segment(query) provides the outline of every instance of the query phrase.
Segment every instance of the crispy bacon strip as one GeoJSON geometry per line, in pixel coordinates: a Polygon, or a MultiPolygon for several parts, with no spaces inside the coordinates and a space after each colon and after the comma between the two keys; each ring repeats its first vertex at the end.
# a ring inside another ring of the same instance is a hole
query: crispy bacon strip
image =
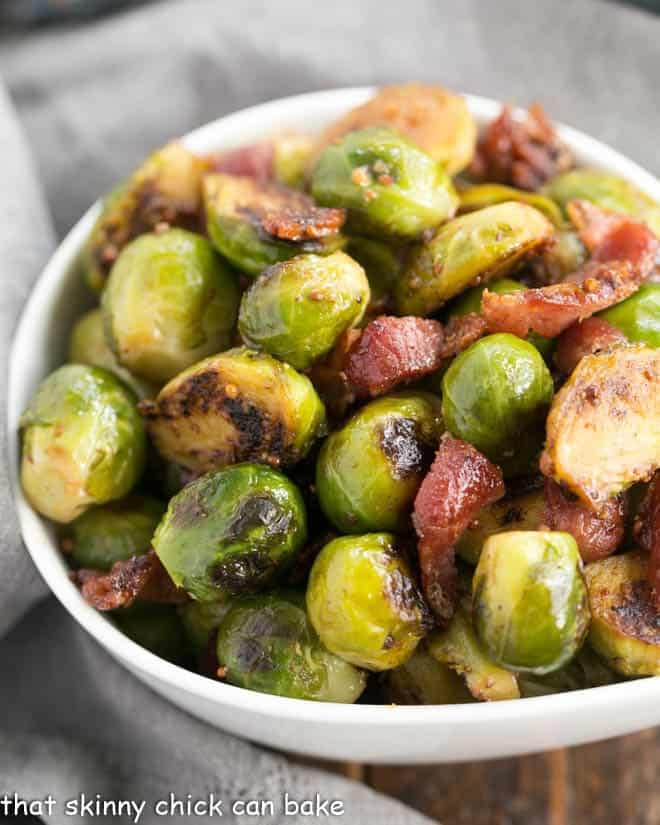
{"type": "Polygon", "coordinates": [[[137,599],[145,601],[165,603],[180,603],[187,600],[187,595],[175,586],[153,549],[148,553],[115,563],[109,572],[87,569],[76,570],[72,575],[74,582],[80,586],[82,594],[86,601],[97,609],[103,611],[130,606],[137,599]]]}
{"type": "Polygon", "coordinates": [[[595,317],[590,317],[581,322],[576,322],[569,327],[559,336],[554,357],[555,364],[564,375],[570,374],[582,357],[609,349],[614,346],[626,343],[627,339],[623,333],[603,319],[595,317]]]}
{"type": "Polygon", "coordinates": [[[532,330],[547,337],[556,337],[575,322],[584,320],[599,311],[620,302],[636,291],[639,286],[653,271],[659,247],[658,240],[646,225],[623,216],[615,216],[593,205],[578,201],[572,203],[573,213],[580,224],[583,239],[593,245],[591,260],[569,276],[563,283],[501,295],[497,295],[485,290],[482,296],[482,311],[491,332],[509,332],[524,337],[532,330]]]}
{"type": "Polygon", "coordinates": [[[540,105],[533,104],[522,121],[514,119],[510,106],[503,107],[499,116],[489,125],[479,141],[469,172],[476,178],[508,184],[527,190],[537,190],[547,179],[574,166],[574,160],[571,151],[559,138],[540,105]]]}
{"type": "Polygon", "coordinates": [[[344,210],[324,207],[309,206],[305,209],[285,208],[264,215],[261,221],[261,226],[266,233],[279,239],[294,242],[319,239],[331,235],[337,234],[345,222],[346,214],[344,210]]]}
{"type": "Polygon", "coordinates": [[[479,315],[471,314],[452,319],[446,328],[438,321],[410,316],[403,317],[381,316],[368,324],[359,339],[355,341],[348,352],[344,368],[347,377],[358,395],[374,397],[388,392],[400,384],[418,379],[439,369],[445,360],[452,357],[482,336],[486,330],[486,324],[479,315]]]}
{"type": "Polygon", "coordinates": [[[441,441],[433,463],[417,494],[414,505],[413,522],[419,539],[418,550],[423,592],[438,621],[444,626],[452,618],[457,598],[457,576],[454,548],[460,536],[473,520],[481,508],[487,506],[502,497],[505,491],[501,470],[471,445],[446,434],[441,441]]]}
{"type": "Polygon", "coordinates": [[[546,479],[545,486],[546,507],[543,522],[549,529],[570,533],[577,542],[583,561],[589,563],[606,557],[615,552],[623,539],[625,527],[625,508],[623,496],[616,497],[607,502],[598,513],[576,499],[572,500],[565,495],[560,486],[550,479],[546,479]]]}
{"type": "Polygon", "coordinates": [[[264,141],[223,152],[209,158],[209,166],[211,171],[253,178],[260,181],[267,181],[272,179],[274,174],[274,147],[272,141],[264,141]]]}
{"type": "Polygon", "coordinates": [[[640,516],[637,521],[636,530],[638,540],[643,549],[649,551],[648,579],[651,586],[654,604],[657,610],[660,611],[660,472],[657,472],[651,483],[643,504],[640,516]]]}

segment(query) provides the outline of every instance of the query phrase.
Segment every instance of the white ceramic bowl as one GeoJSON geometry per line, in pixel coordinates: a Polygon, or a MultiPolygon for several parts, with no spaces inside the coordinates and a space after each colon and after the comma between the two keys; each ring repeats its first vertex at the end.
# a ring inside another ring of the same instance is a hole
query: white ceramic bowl
{"type": "MultiPolygon", "coordinates": [[[[67,575],[67,569],[57,549],[52,528],[32,511],[22,495],[18,481],[19,451],[17,429],[20,414],[40,380],[62,361],[71,324],[89,301],[77,268],[77,257],[100,207],[94,205],[68,234],[44,270],[26,306],[17,331],[9,366],[8,426],[13,489],[25,543],[44,579],[65,608],[109,653],[153,689],[186,710],[212,724],[262,744],[323,758],[386,763],[450,762],[508,756],[583,743],[636,731],[660,723],[660,677],[587,690],[522,700],[463,705],[403,707],[323,704],[260,694],[210,680],[162,660],[131,641],[98,612],[85,603],[67,575]]],[[[275,101],[239,112],[203,127],[188,135],[184,141],[193,151],[204,152],[237,146],[285,129],[315,131],[367,98],[373,90],[361,88],[314,93],[275,101]]],[[[561,126],[560,132],[581,162],[619,173],[660,201],[660,182],[613,150],[575,130],[561,126]]],[[[490,120],[499,110],[498,102],[468,96],[469,106],[480,124],[490,120]]]]}

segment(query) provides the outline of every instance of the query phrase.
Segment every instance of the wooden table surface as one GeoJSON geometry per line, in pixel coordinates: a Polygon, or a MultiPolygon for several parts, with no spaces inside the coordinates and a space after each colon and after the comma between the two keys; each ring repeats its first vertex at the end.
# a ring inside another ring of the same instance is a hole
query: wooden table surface
{"type": "Polygon", "coordinates": [[[341,773],[400,800],[444,825],[660,825],[660,729],[645,732],[601,743],[521,758],[443,766],[374,766],[353,764],[311,763],[341,773]]]}

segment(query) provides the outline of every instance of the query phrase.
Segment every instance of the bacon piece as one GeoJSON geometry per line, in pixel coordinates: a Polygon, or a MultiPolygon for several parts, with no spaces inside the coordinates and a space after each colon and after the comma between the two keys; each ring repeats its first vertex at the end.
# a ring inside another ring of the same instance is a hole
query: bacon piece
{"type": "Polygon", "coordinates": [[[525,190],[536,190],[551,177],[572,167],[575,163],[571,151],[559,138],[543,110],[537,103],[529,108],[523,120],[514,119],[510,106],[503,107],[499,116],[489,125],[480,139],[469,172],[477,178],[509,184],[525,190]]]}
{"type": "Polygon", "coordinates": [[[605,503],[598,513],[578,500],[571,500],[563,492],[560,486],[550,479],[546,479],[545,486],[546,507],[543,522],[550,529],[569,533],[576,539],[583,562],[588,563],[607,557],[616,551],[624,536],[625,504],[622,496],[618,496],[605,503]]]}
{"type": "Polygon", "coordinates": [[[260,181],[267,181],[272,179],[274,175],[274,144],[268,140],[227,151],[213,156],[209,159],[210,171],[254,178],[260,181]]]}
{"type": "Polygon", "coordinates": [[[635,526],[638,540],[643,549],[649,551],[648,579],[652,589],[653,602],[657,610],[660,611],[660,472],[657,472],[651,483],[635,526]]]}
{"type": "Polygon", "coordinates": [[[419,539],[418,550],[423,592],[438,621],[444,626],[451,619],[457,599],[457,574],[454,549],[456,542],[481,509],[502,497],[505,491],[501,470],[471,445],[447,434],[442,439],[431,468],[421,484],[414,503],[413,522],[419,539]]]}
{"type": "Polygon", "coordinates": [[[115,563],[109,572],[87,569],[80,569],[72,574],[73,581],[80,586],[84,599],[98,610],[105,611],[130,606],[137,599],[150,602],[169,603],[180,603],[188,600],[187,595],[175,586],[153,549],[148,553],[115,563]]]}
{"type": "Polygon", "coordinates": [[[576,322],[566,329],[558,338],[556,351],[554,357],[555,364],[564,375],[570,374],[582,357],[602,351],[627,342],[626,336],[619,330],[603,319],[595,317],[590,317],[581,322],[576,322]]]}
{"type": "Polygon", "coordinates": [[[368,324],[359,339],[355,341],[348,352],[345,364],[345,373],[359,395],[372,397],[384,394],[400,384],[418,379],[439,369],[445,360],[452,357],[482,336],[486,330],[486,324],[478,314],[468,314],[451,320],[445,328],[439,321],[409,316],[402,317],[380,316],[368,324]]]}
{"type": "Polygon", "coordinates": [[[306,240],[314,240],[338,233],[345,221],[346,215],[345,210],[323,207],[309,206],[304,209],[298,210],[294,208],[283,208],[278,211],[264,214],[261,223],[264,232],[274,237],[291,242],[300,242],[306,240]]]}

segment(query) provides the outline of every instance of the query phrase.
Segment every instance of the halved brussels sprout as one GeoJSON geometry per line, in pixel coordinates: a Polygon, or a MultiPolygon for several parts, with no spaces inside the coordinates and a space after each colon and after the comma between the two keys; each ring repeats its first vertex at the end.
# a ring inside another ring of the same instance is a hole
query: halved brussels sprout
{"type": "Polygon", "coordinates": [[[88,510],[62,531],[60,544],[63,551],[76,566],[100,570],[109,570],[115,562],[125,560],[145,553],[149,550],[153,534],[166,508],[162,502],[147,496],[134,495],[117,502],[113,502],[88,510]]]}
{"type": "Polygon", "coordinates": [[[599,316],[623,332],[630,342],[642,343],[654,348],[660,347],[660,284],[654,283],[648,283],[641,286],[637,292],[622,302],[600,313],[599,316]]]}
{"type": "Polygon", "coordinates": [[[312,180],[312,193],[317,202],[329,207],[340,207],[348,210],[348,226],[354,233],[388,238],[417,238],[426,230],[434,228],[454,214],[458,199],[450,179],[442,165],[399,134],[384,128],[372,128],[350,133],[325,149],[317,161],[312,180]]]}
{"type": "Polygon", "coordinates": [[[462,535],[456,546],[456,551],[463,560],[474,566],[478,563],[484,543],[491,536],[502,532],[535,530],[541,525],[546,505],[543,490],[539,489],[514,496],[508,496],[481,510],[476,518],[462,535]]]}
{"type": "Polygon", "coordinates": [[[369,283],[371,299],[368,309],[368,314],[378,314],[386,308],[402,270],[403,262],[402,246],[371,238],[359,237],[354,236],[349,238],[346,252],[364,268],[369,283]]]}
{"type": "Polygon", "coordinates": [[[359,533],[371,530],[404,531],[410,527],[410,515],[417,490],[432,460],[443,429],[439,400],[427,392],[393,394],[371,402],[354,415],[342,428],[332,433],[323,444],[317,461],[316,474],[316,492],[323,512],[338,529],[347,533],[359,533]]]}
{"type": "Polygon", "coordinates": [[[304,252],[328,254],[342,247],[346,241],[339,231],[344,221],[344,212],[317,208],[309,196],[278,183],[259,181],[252,178],[222,174],[213,174],[205,176],[203,186],[207,229],[212,242],[219,252],[239,269],[251,275],[257,275],[268,267],[304,252]]]}
{"type": "Polygon", "coordinates": [[[102,306],[105,328],[119,361],[132,372],[152,382],[161,384],[206,356],[228,348],[237,316],[240,297],[235,275],[225,266],[208,241],[201,236],[181,229],[173,229],[162,233],[141,235],[125,247],[113,267],[102,300],[102,306]]]}
{"type": "Polygon", "coordinates": [[[122,632],[134,641],[162,658],[177,664],[188,665],[190,658],[190,650],[181,621],[173,605],[157,604],[138,602],[129,607],[114,612],[113,616],[122,632]]]}
{"type": "Polygon", "coordinates": [[[21,482],[25,495],[36,510],[54,521],[65,523],[72,521],[93,505],[121,498],[129,492],[141,475],[145,461],[146,443],[143,425],[136,410],[134,396],[115,376],[103,369],[84,365],[66,365],[56,370],[42,382],[20,419],[23,447],[21,469],[21,482]]]}
{"type": "Polygon", "coordinates": [[[633,216],[646,222],[652,231],[660,236],[660,205],[652,198],[628,181],[614,174],[596,169],[583,168],[572,170],[559,175],[549,181],[542,189],[543,194],[557,202],[565,210],[571,200],[588,200],[603,208],[633,216]]]}
{"type": "Polygon", "coordinates": [[[492,183],[487,183],[472,186],[459,192],[460,200],[460,211],[469,212],[507,201],[515,201],[528,204],[544,214],[555,226],[562,226],[564,219],[561,211],[553,200],[541,194],[518,189],[507,185],[492,183]]]}
{"type": "Polygon", "coordinates": [[[83,262],[87,282],[95,290],[100,291],[103,287],[112,265],[125,245],[136,236],[152,231],[162,223],[192,229],[200,228],[201,196],[201,181],[205,165],[204,160],[191,154],[181,143],[172,142],[150,156],[127,180],[107,196],[102,212],[93,229],[83,254],[83,262]]]}
{"type": "Polygon", "coordinates": [[[178,608],[184,631],[193,650],[198,657],[206,653],[211,642],[215,645],[214,635],[227,614],[236,604],[236,599],[229,597],[218,601],[207,602],[191,601],[186,603],[178,608]]]}
{"type": "Polygon", "coordinates": [[[589,606],[579,550],[574,538],[567,533],[544,531],[514,531],[491,536],[485,543],[473,578],[473,613],[477,636],[495,661],[507,668],[541,675],[558,669],[567,663],[581,647],[589,627],[589,606]]]}
{"type": "MultiPolygon", "coordinates": [[[[505,294],[524,290],[528,287],[517,281],[505,277],[491,282],[487,285],[476,286],[469,289],[455,299],[448,308],[448,316],[462,316],[472,313],[480,313],[481,307],[481,297],[486,288],[496,294],[505,294]]],[[[537,348],[546,361],[550,356],[554,347],[553,340],[540,335],[532,331],[526,339],[537,348]]]]}
{"type": "Polygon", "coordinates": [[[246,343],[258,346],[300,370],[306,369],[315,361],[330,351],[342,333],[360,322],[368,306],[370,294],[369,285],[363,268],[346,254],[339,251],[327,256],[301,255],[266,269],[242,297],[239,319],[239,330],[246,343]]]}
{"type": "Polygon", "coordinates": [[[295,485],[279,472],[260,464],[241,464],[208,474],[192,482],[173,498],[153,537],[153,547],[175,584],[184,589],[195,599],[201,601],[217,601],[232,595],[257,592],[272,583],[294,559],[305,543],[307,536],[307,524],[305,508],[301,495],[295,485]]]}
{"type": "Polygon", "coordinates": [[[539,696],[613,684],[620,681],[620,677],[593,651],[589,644],[585,644],[568,664],[556,671],[542,676],[528,673],[518,675],[518,681],[522,697],[539,696]]]}
{"type": "Polygon", "coordinates": [[[503,276],[515,268],[528,253],[549,241],[553,234],[553,226],[542,213],[527,204],[512,202],[505,202],[454,218],[442,227],[431,240],[416,247],[412,254],[407,270],[398,282],[396,296],[398,314],[428,315],[438,309],[450,299],[469,287],[503,276]]]}
{"type": "Polygon", "coordinates": [[[132,389],[139,398],[154,397],[157,393],[158,389],[150,383],[139,378],[121,366],[107,341],[105,333],[102,312],[100,308],[95,308],[84,315],[77,321],[72,330],[69,347],[69,361],[73,363],[85,364],[104,368],[113,373],[132,389]]]}
{"type": "Polygon", "coordinates": [[[307,607],[310,619],[320,638],[327,648],[348,662],[370,670],[379,671],[397,667],[408,659],[427,630],[430,622],[430,615],[407,563],[393,536],[385,533],[374,533],[337,538],[325,545],[314,562],[307,586],[307,607]]]}
{"type": "Polygon", "coordinates": [[[317,143],[317,153],[347,133],[373,126],[387,126],[405,136],[439,162],[453,175],[468,166],[474,153],[477,134],[476,125],[464,98],[437,85],[412,83],[380,88],[374,97],[349,112],[326,129],[317,143]]]}
{"type": "Polygon", "coordinates": [[[366,687],[366,673],[328,651],[318,638],[306,614],[303,600],[293,595],[270,594],[245,599],[232,608],[220,625],[217,641],[217,657],[224,677],[229,683],[253,690],[293,698],[342,703],[354,703],[366,687]]]}
{"type": "Polygon", "coordinates": [[[660,624],[657,611],[653,603],[647,576],[647,556],[638,551],[631,551],[624,554],[603,559],[587,566],[585,572],[592,618],[589,641],[592,646],[614,671],[626,677],[660,675],[660,624]]]}
{"type": "Polygon", "coordinates": [[[384,690],[386,700],[395,704],[406,705],[433,705],[466,703],[472,701],[472,697],[461,678],[451,669],[431,656],[422,641],[405,664],[386,672],[384,690]]]}
{"type": "Polygon", "coordinates": [[[521,474],[528,470],[542,447],[545,419],[553,394],[553,382],[549,370],[537,349],[529,343],[513,335],[502,333],[485,337],[460,354],[452,363],[444,375],[442,410],[446,425],[452,434],[472,444],[494,462],[501,466],[506,475],[521,474]]]}
{"type": "Polygon", "coordinates": [[[490,659],[476,637],[470,613],[469,601],[463,600],[459,605],[448,628],[443,631],[433,631],[426,642],[431,655],[439,662],[447,666],[464,678],[467,689],[474,698],[481,701],[492,701],[521,698],[516,676],[498,665],[490,659]]]}
{"type": "Polygon", "coordinates": [[[162,389],[156,400],[140,402],[140,410],[147,420],[148,429],[161,455],[191,471],[204,472],[242,461],[255,460],[279,466],[292,464],[305,456],[315,439],[325,433],[325,410],[311,382],[288,365],[267,355],[241,347],[205,359],[177,376],[162,389]]]}

